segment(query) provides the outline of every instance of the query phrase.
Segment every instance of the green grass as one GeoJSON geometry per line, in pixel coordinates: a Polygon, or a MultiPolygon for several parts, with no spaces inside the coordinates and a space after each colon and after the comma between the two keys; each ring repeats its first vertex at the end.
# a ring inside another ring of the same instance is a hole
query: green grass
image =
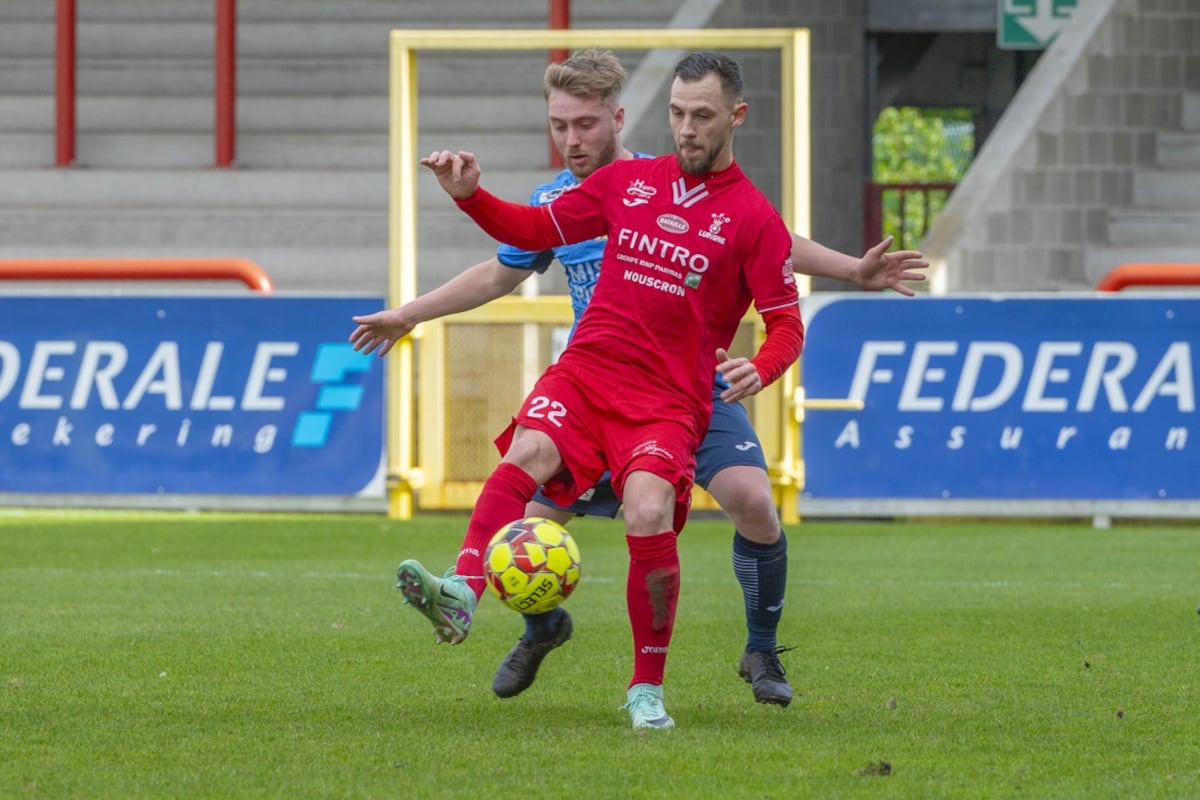
{"type": "Polygon", "coordinates": [[[745,634],[740,595],[729,564],[729,526],[716,520],[694,519],[681,539],[684,580],[665,693],[677,730],[637,736],[620,707],[632,662],[624,601],[625,545],[619,524],[585,519],[573,525],[583,551],[584,579],[568,605],[576,620],[576,638],[548,658],[537,685],[518,698],[500,701],[489,692],[492,669],[521,631],[516,615],[486,597],[469,640],[458,647],[435,646],[429,624],[399,603],[391,571],[406,556],[442,569],[457,549],[463,518],[434,515],[403,523],[373,516],[29,512],[0,512],[0,798],[70,798],[1159,798],[1200,797],[1197,525],[1118,525],[1109,530],[1043,522],[807,523],[790,527],[791,576],[781,642],[798,648],[782,657],[799,696],[789,709],[756,705],[734,670],[745,634]]]}

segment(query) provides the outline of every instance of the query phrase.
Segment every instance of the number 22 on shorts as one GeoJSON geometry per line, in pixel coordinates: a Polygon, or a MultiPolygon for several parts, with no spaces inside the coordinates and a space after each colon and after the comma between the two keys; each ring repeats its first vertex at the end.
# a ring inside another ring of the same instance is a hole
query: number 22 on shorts
{"type": "Polygon", "coordinates": [[[530,403],[526,415],[531,418],[542,418],[557,427],[562,427],[562,418],[566,416],[567,410],[561,402],[552,400],[545,396],[539,395],[530,399],[530,403]]]}

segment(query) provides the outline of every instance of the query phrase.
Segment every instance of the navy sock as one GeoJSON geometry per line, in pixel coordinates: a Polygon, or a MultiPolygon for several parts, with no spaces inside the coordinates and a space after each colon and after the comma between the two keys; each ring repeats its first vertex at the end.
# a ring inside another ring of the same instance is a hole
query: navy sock
{"type": "Polygon", "coordinates": [[[523,638],[532,642],[545,641],[553,638],[559,627],[560,621],[566,612],[561,608],[556,608],[551,611],[539,614],[522,615],[525,621],[526,630],[523,638]]]}
{"type": "Polygon", "coordinates": [[[734,571],[743,592],[748,635],[746,649],[750,651],[771,651],[777,647],[776,634],[783,607],[787,577],[787,536],[781,531],[780,539],[774,545],[763,545],[750,541],[735,530],[732,557],[734,571]]]}

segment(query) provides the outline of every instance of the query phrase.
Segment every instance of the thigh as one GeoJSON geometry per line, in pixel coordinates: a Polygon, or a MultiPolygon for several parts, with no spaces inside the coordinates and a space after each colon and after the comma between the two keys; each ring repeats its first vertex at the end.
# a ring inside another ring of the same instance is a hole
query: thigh
{"type": "MultiPolygon", "coordinates": [[[[571,503],[599,480],[606,468],[602,440],[597,433],[603,429],[605,414],[593,403],[587,386],[571,374],[552,366],[537,382],[517,413],[510,430],[517,426],[539,431],[552,441],[562,462],[562,471],[543,482],[542,491],[544,497],[560,507],[571,503]]],[[[511,441],[511,433],[506,442],[503,434],[496,442],[503,452],[511,441]]]]}
{"type": "Polygon", "coordinates": [[[726,403],[718,399],[714,401],[710,423],[696,454],[695,482],[707,489],[715,476],[724,469],[735,466],[756,467],[765,471],[767,467],[761,444],[751,424],[745,408],[741,403],[726,403]]]}

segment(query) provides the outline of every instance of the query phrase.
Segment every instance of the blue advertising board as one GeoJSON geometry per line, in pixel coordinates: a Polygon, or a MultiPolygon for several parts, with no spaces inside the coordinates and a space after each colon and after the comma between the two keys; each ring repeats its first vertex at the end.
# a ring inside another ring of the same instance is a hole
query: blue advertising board
{"type": "Polygon", "coordinates": [[[1200,344],[1200,295],[1014,296],[943,298],[843,297],[818,307],[808,320],[802,375],[807,397],[861,399],[862,411],[809,411],[802,430],[806,498],[918,498],[1186,500],[1200,499],[1200,421],[1196,409],[1197,348],[1200,344]]]}
{"type": "Polygon", "coordinates": [[[354,352],[347,341],[353,315],[382,309],[382,297],[112,297],[0,296],[0,493],[45,493],[351,495],[361,492],[379,473],[383,444],[383,362],[354,352]]]}

